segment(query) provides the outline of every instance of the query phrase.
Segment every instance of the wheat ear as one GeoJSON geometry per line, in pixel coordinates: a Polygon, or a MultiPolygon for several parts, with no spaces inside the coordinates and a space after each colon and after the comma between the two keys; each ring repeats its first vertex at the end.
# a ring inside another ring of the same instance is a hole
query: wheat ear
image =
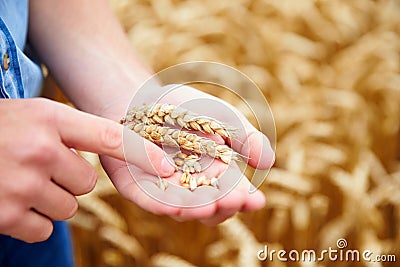
{"type": "Polygon", "coordinates": [[[167,146],[180,148],[188,151],[203,155],[207,155],[219,159],[225,163],[229,164],[233,160],[238,160],[238,154],[227,145],[220,145],[210,139],[198,136],[195,134],[163,126],[155,125],[147,125],[143,123],[129,125],[129,128],[139,134],[143,137],[159,145],[167,145],[167,146]]]}
{"type": "Polygon", "coordinates": [[[167,124],[175,126],[179,126],[185,129],[199,131],[212,134],[217,134],[225,138],[230,138],[234,134],[235,130],[214,119],[203,117],[184,108],[169,104],[158,103],[153,105],[145,105],[138,107],[133,107],[128,113],[126,117],[121,120],[121,124],[138,123],[143,123],[148,125],[161,124],[167,124]]]}

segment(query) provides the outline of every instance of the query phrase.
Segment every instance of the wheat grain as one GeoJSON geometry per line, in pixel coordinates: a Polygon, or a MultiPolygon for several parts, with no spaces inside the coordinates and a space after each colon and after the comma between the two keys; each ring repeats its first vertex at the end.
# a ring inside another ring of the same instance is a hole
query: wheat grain
{"type": "Polygon", "coordinates": [[[193,176],[191,176],[189,182],[190,190],[192,190],[192,191],[198,187],[198,185],[195,177],[193,176]]]}
{"type": "Polygon", "coordinates": [[[190,188],[190,185],[187,183],[182,183],[181,186],[188,189],[190,188]]]}
{"type": "Polygon", "coordinates": [[[202,183],[203,185],[208,186],[212,183],[211,182],[210,179],[204,179],[202,183]]]}
{"type": "Polygon", "coordinates": [[[234,133],[234,129],[228,127],[222,123],[214,119],[202,116],[199,115],[181,107],[169,104],[158,103],[153,105],[145,105],[138,107],[134,107],[130,109],[125,118],[121,119],[121,123],[125,125],[131,123],[135,124],[142,123],[150,125],[155,124],[167,124],[175,126],[179,126],[187,130],[193,130],[213,134],[217,134],[226,138],[232,137],[234,133]]]}
{"type": "Polygon", "coordinates": [[[206,177],[204,175],[200,176],[197,180],[197,184],[200,186],[203,185],[204,180],[205,182],[206,177]]]}
{"type": "Polygon", "coordinates": [[[159,177],[159,179],[156,184],[157,184],[157,185],[161,190],[165,191],[168,187],[168,182],[164,179],[159,177]]]}
{"type": "Polygon", "coordinates": [[[218,188],[219,185],[218,180],[218,179],[214,177],[210,179],[210,182],[211,186],[216,187],[214,188],[218,188]]]}
{"type": "Polygon", "coordinates": [[[187,180],[187,176],[191,175],[190,174],[185,172],[184,171],[180,177],[180,183],[183,184],[187,183],[186,180],[187,180]]]}
{"type": "Polygon", "coordinates": [[[175,165],[179,167],[183,167],[184,163],[184,161],[180,159],[174,159],[174,161],[175,165]]]}
{"type": "Polygon", "coordinates": [[[184,159],[188,157],[188,155],[180,151],[176,154],[176,157],[180,159],[184,159]]]}
{"type": "MultiPolygon", "coordinates": [[[[200,158],[196,155],[194,154],[188,156],[183,160],[179,158],[175,158],[174,161],[176,165],[178,168],[178,170],[180,166],[183,172],[196,173],[200,173],[202,169],[201,165],[199,162],[200,158]]],[[[185,155],[187,154],[181,153],[185,155]]]]}

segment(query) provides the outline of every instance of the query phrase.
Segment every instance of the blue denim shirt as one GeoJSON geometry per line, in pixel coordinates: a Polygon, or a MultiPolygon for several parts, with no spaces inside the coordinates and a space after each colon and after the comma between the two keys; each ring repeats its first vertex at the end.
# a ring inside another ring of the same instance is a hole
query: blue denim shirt
{"type": "MultiPolygon", "coordinates": [[[[28,24],[28,0],[0,0],[0,98],[27,98],[39,95],[42,83],[42,73],[40,67],[23,52],[26,50],[26,44],[28,24]]],[[[54,230],[52,235],[47,241],[33,244],[29,244],[4,235],[0,235],[0,267],[17,267],[21,266],[28,267],[56,266],[61,267],[69,267],[73,266],[73,260],[71,240],[68,225],[64,222],[54,222],[54,230]]],[[[0,206],[0,216],[7,216],[2,213],[0,206]]]]}
{"type": "Polygon", "coordinates": [[[42,74],[40,66],[30,59],[25,53],[28,23],[28,0],[0,0],[0,62],[1,66],[0,71],[0,97],[5,98],[27,98],[39,95],[42,83],[42,74]]]}

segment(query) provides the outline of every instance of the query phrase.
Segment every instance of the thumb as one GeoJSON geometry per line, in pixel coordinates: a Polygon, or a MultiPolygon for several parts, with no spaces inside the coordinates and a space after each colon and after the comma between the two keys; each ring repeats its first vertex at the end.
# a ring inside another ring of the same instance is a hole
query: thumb
{"type": "Polygon", "coordinates": [[[162,149],[116,122],[74,109],[65,105],[60,105],[56,113],[55,125],[63,143],[67,146],[78,150],[82,150],[105,155],[121,160],[126,160],[127,162],[135,165],[148,173],[164,177],[172,175],[174,168],[168,161],[162,149]]]}

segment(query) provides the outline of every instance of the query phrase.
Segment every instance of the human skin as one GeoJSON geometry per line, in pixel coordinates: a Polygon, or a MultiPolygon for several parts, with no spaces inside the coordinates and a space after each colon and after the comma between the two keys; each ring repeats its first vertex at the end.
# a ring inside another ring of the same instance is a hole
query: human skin
{"type": "MultiPolygon", "coordinates": [[[[218,224],[239,211],[254,211],[264,206],[265,198],[261,192],[249,193],[249,183],[245,178],[226,196],[209,205],[196,208],[183,208],[166,205],[150,197],[138,187],[127,168],[122,151],[122,126],[116,122],[124,115],[131,97],[141,84],[152,72],[143,64],[133,50],[108,2],[103,0],[69,1],[35,0],[30,2],[29,21],[29,40],[66,95],[80,111],[45,99],[0,100],[1,118],[0,139],[0,203],[2,210],[0,217],[0,232],[28,242],[35,242],[47,239],[52,231],[51,219],[60,220],[72,217],[78,208],[75,196],[87,193],[93,189],[97,177],[92,167],[71,150],[71,148],[99,153],[102,164],[116,188],[122,196],[150,212],[162,215],[168,215],[179,221],[198,220],[208,225],[218,224]]],[[[252,126],[243,116],[239,115],[247,130],[247,135],[232,146],[249,159],[249,165],[263,169],[269,168],[275,157],[267,139],[252,126]]],[[[173,167],[163,161],[163,150],[148,141],[139,141],[140,137],[133,133],[129,137],[138,144],[136,149],[150,151],[148,159],[133,155],[126,160],[147,175],[169,177],[174,173],[173,167]],[[150,159],[154,168],[148,168],[150,159]]],[[[194,89],[187,89],[179,101],[206,95],[194,89]]],[[[221,172],[222,164],[215,164],[215,173],[221,172]]],[[[170,98],[171,105],[179,100],[170,98]]]]}

